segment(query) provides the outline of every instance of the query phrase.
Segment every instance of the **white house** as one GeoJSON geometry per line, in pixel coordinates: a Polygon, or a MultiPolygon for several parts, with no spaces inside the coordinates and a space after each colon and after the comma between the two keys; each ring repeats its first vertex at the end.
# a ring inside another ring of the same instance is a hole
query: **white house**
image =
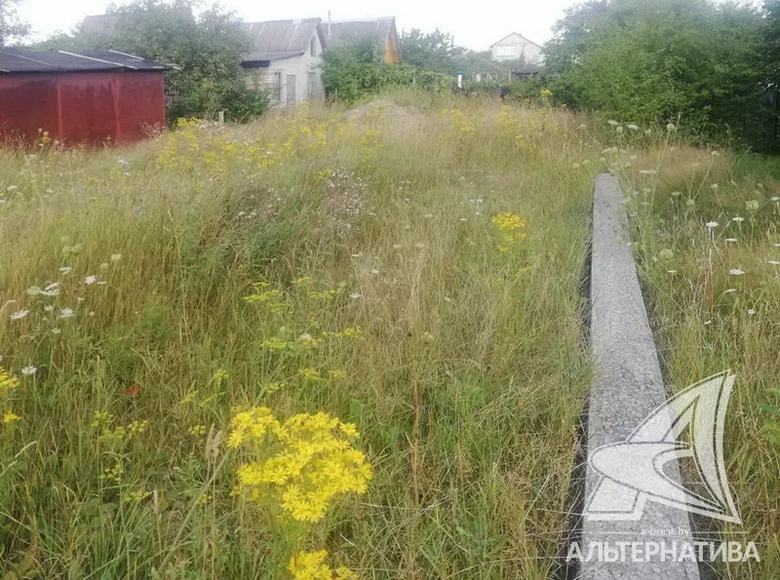
{"type": "Polygon", "coordinates": [[[299,20],[288,20],[248,23],[243,23],[252,43],[252,50],[243,56],[241,65],[246,74],[248,87],[255,89],[268,89],[273,103],[279,106],[285,106],[308,101],[324,100],[324,91],[321,78],[322,53],[326,43],[319,17],[299,20]]]}
{"type": "Polygon", "coordinates": [[[523,59],[526,63],[533,64],[541,64],[543,60],[542,47],[518,33],[514,32],[490,46],[493,59],[497,61],[506,61],[523,59]]]}

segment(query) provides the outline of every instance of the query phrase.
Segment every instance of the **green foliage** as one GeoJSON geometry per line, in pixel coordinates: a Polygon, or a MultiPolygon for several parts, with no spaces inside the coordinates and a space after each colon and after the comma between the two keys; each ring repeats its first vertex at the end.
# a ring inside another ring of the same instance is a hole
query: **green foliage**
{"type": "Polygon", "coordinates": [[[109,13],[116,16],[114,24],[98,31],[83,27],[73,36],[62,35],[45,42],[46,48],[79,49],[114,49],[176,65],[178,69],[166,74],[166,91],[175,97],[168,109],[169,120],[185,117],[212,117],[219,111],[225,110],[227,120],[245,121],[267,109],[267,96],[248,90],[240,64],[241,56],[248,44],[235,14],[223,11],[218,5],[193,17],[191,0],[180,0],[174,4],[166,4],[159,0],[137,0],[130,4],[111,7],[109,13]]]}
{"type": "Polygon", "coordinates": [[[666,122],[682,117],[685,125],[705,134],[727,134],[759,145],[767,135],[766,69],[763,57],[763,16],[750,7],[715,3],[705,0],[601,0],[575,6],[557,25],[554,38],[547,47],[547,63],[551,71],[562,75],[553,90],[562,100],[579,107],[598,110],[611,117],[637,123],[666,122]]]}
{"type": "Polygon", "coordinates": [[[364,43],[325,52],[322,76],[326,94],[331,98],[347,102],[353,102],[379,92],[386,88],[413,86],[420,89],[437,93],[447,90],[452,86],[453,80],[451,76],[441,72],[421,69],[408,64],[400,65],[385,64],[377,51],[370,43],[364,43]]]}
{"type": "Polygon", "coordinates": [[[467,53],[465,48],[454,45],[452,36],[437,29],[430,33],[424,33],[417,29],[413,29],[403,34],[399,40],[401,53],[405,63],[409,64],[422,69],[454,73],[458,71],[458,58],[467,53]]]}

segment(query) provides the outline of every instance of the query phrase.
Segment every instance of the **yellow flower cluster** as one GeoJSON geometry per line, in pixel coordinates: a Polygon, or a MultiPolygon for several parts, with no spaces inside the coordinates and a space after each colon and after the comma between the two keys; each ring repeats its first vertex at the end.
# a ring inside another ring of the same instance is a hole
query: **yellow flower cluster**
{"type": "Polygon", "coordinates": [[[476,129],[475,123],[470,119],[459,109],[446,109],[442,111],[444,115],[450,117],[455,127],[460,133],[467,134],[475,133],[476,129]]]}
{"type": "Polygon", "coordinates": [[[7,394],[12,390],[19,387],[20,383],[18,378],[12,376],[4,369],[0,366],[0,396],[7,394]]]}
{"type": "Polygon", "coordinates": [[[344,567],[339,567],[334,571],[325,561],[328,555],[327,550],[318,550],[320,551],[310,552],[304,551],[300,552],[291,559],[288,567],[294,580],[358,580],[357,574],[344,567]]]}
{"type": "MultiPolygon", "coordinates": [[[[0,398],[4,398],[12,392],[12,391],[20,386],[20,382],[18,378],[12,376],[4,369],[0,366],[0,398]]],[[[21,419],[21,417],[17,415],[10,409],[2,416],[2,423],[7,424],[12,423],[21,419]]]]}
{"type": "MultiPolygon", "coordinates": [[[[353,424],[345,423],[323,412],[312,414],[297,414],[281,424],[274,417],[268,407],[257,407],[237,414],[232,421],[228,445],[234,448],[246,442],[260,444],[268,433],[277,439],[276,453],[269,457],[240,466],[238,470],[239,489],[245,491],[250,499],[262,498],[261,488],[270,489],[270,495],[297,521],[315,522],[323,517],[332,499],[339,494],[351,492],[360,494],[365,493],[368,481],[372,478],[372,470],[363,453],[353,447],[348,440],[359,438],[359,433],[353,424]]],[[[256,449],[269,450],[269,445],[265,444],[256,449]]]]}
{"type": "Polygon", "coordinates": [[[508,212],[496,214],[492,219],[492,222],[502,234],[502,245],[498,248],[502,252],[506,252],[516,242],[522,240],[526,237],[524,230],[526,224],[522,217],[508,212]]]}

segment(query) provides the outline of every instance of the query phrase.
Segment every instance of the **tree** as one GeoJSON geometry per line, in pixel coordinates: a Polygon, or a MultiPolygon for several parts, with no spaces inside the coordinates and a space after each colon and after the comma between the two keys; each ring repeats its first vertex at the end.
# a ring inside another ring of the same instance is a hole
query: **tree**
{"type": "Polygon", "coordinates": [[[407,33],[403,33],[399,41],[400,49],[405,63],[427,70],[454,73],[458,71],[458,58],[467,53],[465,48],[454,45],[452,36],[437,29],[430,33],[424,33],[417,29],[412,29],[407,33]]]}
{"type": "Polygon", "coordinates": [[[23,37],[29,33],[30,25],[20,21],[16,10],[19,0],[0,0],[0,46],[4,46],[8,43],[9,39],[23,37]]]}
{"type": "Polygon", "coordinates": [[[570,9],[555,30],[555,37],[547,48],[547,61],[552,71],[562,75],[553,92],[574,106],[602,111],[606,115],[628,121],[646,123],[671,121],[682,115],[685,125],[711,135],[722,131],[757,143],[764,132],[767,115],[764,92],[766,73],[763,57],[763,20],[759,13],[750,7],[700,0],[598,0],[570,9]]]}

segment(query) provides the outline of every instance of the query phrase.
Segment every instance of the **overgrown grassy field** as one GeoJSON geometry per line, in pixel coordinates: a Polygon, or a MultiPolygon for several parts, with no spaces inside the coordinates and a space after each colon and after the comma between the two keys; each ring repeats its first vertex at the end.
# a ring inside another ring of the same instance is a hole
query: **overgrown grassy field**
{"type": "Polygon", "coordinates": [[[590,380],[589,360],[580,337],[580,279],[587,246],[592,185],[599,155],[577,116],[561,110],[504,108],[497,102],[398,96],[400,104],[368,105],[350,112],[332,108],[302,108],[241,127],[202,127],[194,122],[139,147],[95,152],[59,149],[46,142],[34,152],[0,151],[0,352],[5,378],[0,377],[0,574],[8,578],[290,578],[308,578],[342,566],[365,578],[547,578],[565,531],[570,474],[577,445],[577,422],[590,380]]]}
{"type": "Polygon", "coordinates": [[[713,149],[693,149],[675,141],[672,131],[666,139],[659,139],[653,147],[643,150],[632,147],[631,137],[617,137],[623,152],[612,153],[609,160],[616,172],[620,173],[629,192],[635,251],[648,295],[662,357],[672,388],[683,388],[728,368],[737,375],[728,410],[725,437],[727,469],[730,484],[743,524],[721,526],[725,540],[757,543],[762,562],[718,564],[719,578],[774,579],[780,569],[780,397],[777,380],[780,373],[780,237],[777,226],[780,215],[780,181],[771,176],[777,174],[778,160],[731,154],[713,149]]]}
{"type": "Polygon", "coordinates": [[[729,478],[745,525],[725,529],[728,538],[760,542],[761,564],[735,564],[718,570],[727,578],[771,578],[780,565],[778,461],[777,393],[780,293],[779,183],[767,175],[772,163],[686,147],[673,129],[616,127],[560,109],[505,107],[498,102],[401,94],[354,109],[306,108],[270,115],[250,126],[202,126],[195,121],[138,147],[100,151],[61,150],[45,139],[38,151],[0,151],[0,574],[9,578],[420,578],[547,578],[555,569],[566,527],[571,471],[578,445],[577,425],[592,373],[582,334],[581,276],[587,251],[593,178],[608,167],[621,176],[630,196],[636,249],[670,381],[680,388],[728,367],[738,374],[726,431],[729,478]]]}

